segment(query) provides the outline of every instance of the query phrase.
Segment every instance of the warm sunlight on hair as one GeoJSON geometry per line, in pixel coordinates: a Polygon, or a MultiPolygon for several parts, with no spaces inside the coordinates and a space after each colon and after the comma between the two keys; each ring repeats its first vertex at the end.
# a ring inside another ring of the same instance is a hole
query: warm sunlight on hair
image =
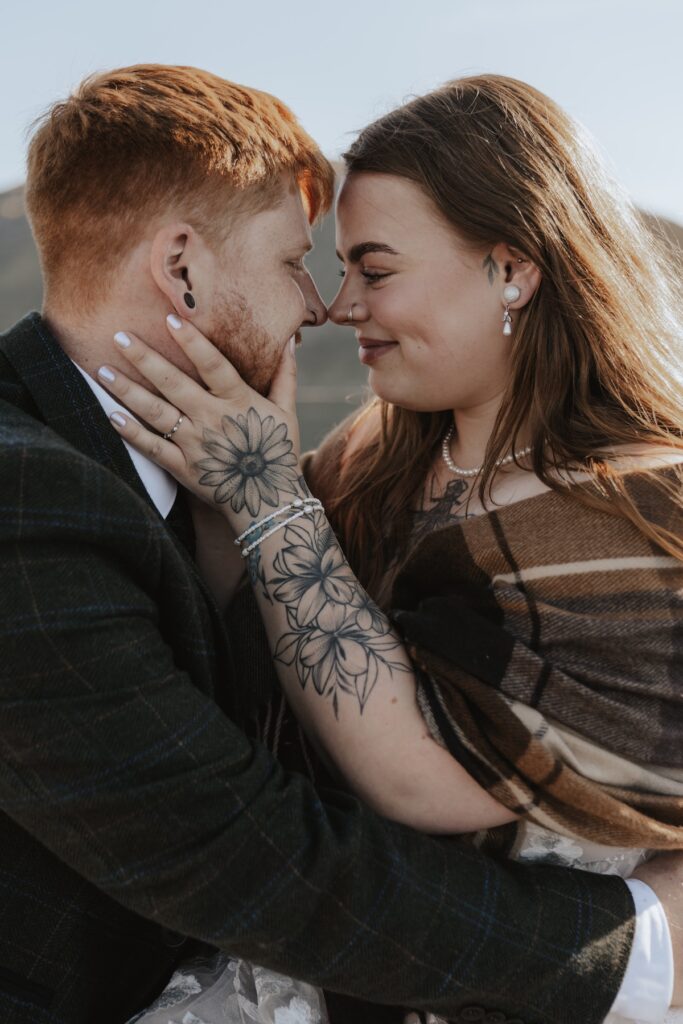
{"type": "Polygon", "coordinates": [[[229,82],[208,72],[188,67],[141,65],[89,76],[67,100],[55,104],[40,120],[29,147],[26,203],[41,259],[47,294],[56,290],[77,298],[81,309],[102,299],[117,262],[137,243],[149,221],[172,207],[212,242],[218,242],[230,224],[229,214],[246,202],[248,210],[272,205],[283,171],[298,181],[311,222],[330,207],[333,183],[332,167],[286,106],[268,93],[229,82]]]}

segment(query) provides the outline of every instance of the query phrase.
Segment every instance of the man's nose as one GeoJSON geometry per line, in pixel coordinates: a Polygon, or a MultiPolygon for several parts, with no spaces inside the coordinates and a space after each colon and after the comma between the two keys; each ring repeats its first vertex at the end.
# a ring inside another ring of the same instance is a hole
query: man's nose
{"type": "Polygon", "coordinates": [[[328,311],[323,301],[313,280],[309,274],[309,282],[305,292],[305,297],[307,313],[303,326],[320,326],[326,322],[328,318],[328,311]]]}

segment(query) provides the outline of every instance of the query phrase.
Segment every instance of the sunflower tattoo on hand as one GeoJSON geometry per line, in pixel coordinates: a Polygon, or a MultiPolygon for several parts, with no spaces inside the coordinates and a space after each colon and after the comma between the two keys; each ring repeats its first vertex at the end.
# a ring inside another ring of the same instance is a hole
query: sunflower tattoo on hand
{"type": "Polygon", "coordinates": [[[204,472],[199,480],[200,484],[215,488],[214,501],[219,504],[230,502],[233,512],[240,512],[246,507],[252,516],[257,516],[263,504],[274,508],[281,502],[281,492],[289,494],[296,493],[299,477],[297,470],[298,461],[293,449],[293,443],[287,437],[287,426],[283,423],[276,424],[274,416],[261,417],[252,407],[245,416],[239,414],[236,419],[226,415],[221,420],[222,436],[209,430],[205,432],[203,447],[210,457],[199,461],[196,466],[204,472]]]}

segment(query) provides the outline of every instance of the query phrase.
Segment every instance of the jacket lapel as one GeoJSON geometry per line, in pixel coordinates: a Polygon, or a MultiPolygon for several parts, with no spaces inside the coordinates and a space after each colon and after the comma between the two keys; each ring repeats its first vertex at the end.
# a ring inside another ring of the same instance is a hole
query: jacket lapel
{"type": "MultiPolygon", "coordinates": [[[[109,469],[122,480],[158,514],[156,508],[144,486],[121,439],[115,432],[102,408],[80,373],[63,351],[40,315],[34,312],[27,315],[0,338],[0,351],[13,368],[45,423],[81,453],[109,469]]],[[[233,661],[221,615],[186,545],[173,531],[169,529],[169,535],[182,553],[189,573],[205,601],[210,618],[219,675],[234,679],[233,661]]]]}
{"type": "Polygon", "coordinates": [[[61,348],[38,313],[30,313],[0,339],[0,349],[15,370],[47,425],[82,453],[108,468],[127,483],[148,504],[154,506],[138,474],[122,441],[113,429],[95,396],[71,361],[61,348]]]}

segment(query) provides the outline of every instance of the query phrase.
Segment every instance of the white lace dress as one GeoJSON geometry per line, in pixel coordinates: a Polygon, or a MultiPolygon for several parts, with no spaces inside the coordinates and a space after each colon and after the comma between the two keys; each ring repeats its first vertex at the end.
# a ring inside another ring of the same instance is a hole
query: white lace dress
{"type": "MultiPolygon", "coordinates": [[[[322,992],[310,985],[217,952],[211,957],[188,961],[179,968],[158,1000],[128,1024],[329,1024],[322,992]]],[[[527,863],[545,863],[626,877],[648,857],[647,851],[609,847],[565,837],[528,822],[521,822],[512,858],[527,863]]],[[[683,1024],[683,1008],[668,1012],[661,1024],[683,1024]]],[[[635,1024],[625,1018],[610,1013],[603,1024],[635,1024]]],[[[443,1019],[427,1014],[424,1024],[447,1024],[443,1019]]]]}
{"type": "Polygon", "coordinates": [[[247,962],[216,952],[213,956],[188,960],[176,971],[166,988],[152,1006],[131,1020],[128,1024],[329,1024],[322,992],[312,986],[247,962]]]}

